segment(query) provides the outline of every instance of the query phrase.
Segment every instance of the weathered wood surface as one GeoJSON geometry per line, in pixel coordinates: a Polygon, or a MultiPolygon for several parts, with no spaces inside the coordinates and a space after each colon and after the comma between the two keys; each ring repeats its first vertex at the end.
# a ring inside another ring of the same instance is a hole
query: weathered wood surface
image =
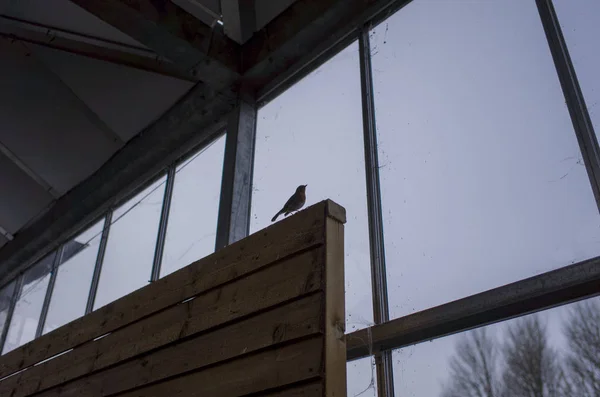
{"type": "Polygon", "coordinates": [[[0,381],[0,394],[13,397],[96,396],[208,395],[239,396],[251,393],[266,395],[314,395],[345,396],[345,374],[343,240],[344,209],[329,201],[324,201],[170,275],[50,334],[0,358],[0,367],[5,374],[22,368],[26,370],[0,381]],[[70,348],[74,350],[32,367],[31,365],[70,348]],[[215,381],[227,377],[228,381],[215,381]]]}
{"type": "Polygon", "coordinates": [[[181,339],[276,305],[305,294],[316,291],[321,288],[319,283],[322,264],[323,251],[320,247],[288,259],[276,266],[269,267],[238,281],[210,291],[192,300],[175,306],[120,329],[95,342],[84,345],[70,353],[61,356],[16,375],[0,383],[0,396],[12,389],[16,391],[12,397],[21,397],[49,388],[109,366],[181,339]]]}
{"type": "Polygon", "coordinates": [[[343,224],[333,219],[326,219],[325,224],[326,231],[325,252],[326,250],[324,283],[326,284],[325,295],[326,306],[324,319],[325,337],[325,360],[324,364],[325,374],[325,395],[329,397],[341,397],[346,395],[346,354],[345,331],[345,291],[344,266],[338,266],[344,263],[344,228],[343,224]]]}
{"type": "Polygon", "coordinates": [[[332,203],[322,202],[302,211],[302,216],[293,216],[235,243],[228,247],[204,258],[144,288],[138,290],[91,313],[51,332],[27,344],[4,355],[0,360],[0,378],[4,377],[115,330],[171,305],[174,305],[209,289],[241,277],[275,261],[311,247],[324,244],[323,212],[330,208],[335,208],[332,212],[337,213],[340,207],[332,203]],[[287,229],[294,233],[285,233],[287,229]]]}
{"type": "Polygon", "coordinates": [[[318,378],[322,375],[323,347],[323,338],[314,338],[280,348],[267,350],[258,354],[249,356],[198,372],[187,375],[121,395],[123,397],[178,397],[209,396],[229,397],[242,396],[284,386],[295,382],[318,378]]]}
{"type": "Polygon", "coordinates": [[[317,293],[285,306],[281,306],[242,322],[235,323],[210,333],[159,350],[153,353],[144,355],[107,370],[98,372],[37,395],[41,397],[57,396],[68,397],[104,395],[111,395],[155,382],[187,372],[197,370],[236,357],[251,354],[274,344],[283,343],[296,339],[317,335],[322,332],[321,324],[322,302],[321,293],[317,293]]]}

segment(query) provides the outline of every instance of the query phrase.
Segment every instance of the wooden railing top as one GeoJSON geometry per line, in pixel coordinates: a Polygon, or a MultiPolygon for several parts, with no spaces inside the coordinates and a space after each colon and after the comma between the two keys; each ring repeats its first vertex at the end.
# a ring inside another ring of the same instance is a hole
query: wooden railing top
{"type": "Polygon", "coordinates": [[[67,351],[78,347],[145,318],[210,290],[248,275],[269,264],[324,244],[325,238],[324,226],[328,217],[340,223],[346,223],[345,209],[328,199],[305,209],[298,214],[285,219],[257,232],[246,238],[189,265],[143,288],[133,292],[89,314],[63,326],[0,357],[0,378],[3,378],[67,351]]]}

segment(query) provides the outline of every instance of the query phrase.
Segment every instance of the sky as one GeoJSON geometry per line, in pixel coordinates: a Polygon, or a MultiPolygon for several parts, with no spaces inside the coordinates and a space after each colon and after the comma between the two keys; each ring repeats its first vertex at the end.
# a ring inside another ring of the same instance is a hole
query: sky
{"type": "MultiPolygon", "coordinates": [[[[371,31],[372,57],[387,271],[391,318],[396,318],[600,255],[600,219],[534,0],[415,0],[371,31]]],[[[345,243],[346,327],[348,333],[373,324],[358,44],[354,42],[318,69],[259,110],[251,214],[251,232],[263,229],[299,184],[308,184],[306,206],[330,198],[346,208],[345,243]]],[[[214,248],[224,145],[223,137],[203,151],[183,161],[177,169],[161,277],[212,252],[214,248]]],[[[164,185],[164,177],[115,210],[95,307],[101,306],[149,282],[164,185]]],[[[596,0],[554,0],[595,128],[600,130],[600,55],[595,38],[600,37],[600,3],[596,0]]],[[[458,334],[396,351],[393,356],[396,396],[439,397],[458,334]]],[[[45,332],[83,314],[102,227],[101,221],[75,238],[89,247],[60,266],[45,332]]],[[[12,326],[8,338],[11,348],[33,337],[48,277],[42,278],[19,303],[12,322],[21,326],[22,335],[12,326]]],[[[348,363],[349,396],[376,396],[371,358],[348,363]]],[[[562,347],[561,324],[565,307],[543,312],[554,344],[562,347]]],[[[500,336],[506,323],[490,326],[500,336]]]]}
{"type": "MultiPolygon", "coordinates": [[[[593,257],[600,253],[600,219],[534,0],[438,1],[416,0],[372,30],[371,41],[388,284],[391,318],[396,318],[593,257]]],[[[346,296],[347,328],[350,332],[372,322],[361,115],[358,56],[356,42],[259,111],[252,210],[252,231],[268,226],[272,216],[300,184],[307,184],[307,206],[329,197],[346,208],[346,296]]],[[[439,396],[456,340],[454,336],[394,352],[396,396],[439,396]]],[[[349,395],[373,395],[370,358],[349,364],[349,395]]],[[[597,22],[600,13],[573,9],[597,7],[590,1],[576,0],[565,23],[577,24],[582,15],[597,22]]],[[[560,308],[546,312],[551,333],[559,344],[560,308]]],[[[577,50],[573,55],[575,67],[589,71],[599,64],[598,59],[578,61],[577,50]]],[[[591,107],[598,99],[586,81],[586,76],[580,81],[591,107]]]]}

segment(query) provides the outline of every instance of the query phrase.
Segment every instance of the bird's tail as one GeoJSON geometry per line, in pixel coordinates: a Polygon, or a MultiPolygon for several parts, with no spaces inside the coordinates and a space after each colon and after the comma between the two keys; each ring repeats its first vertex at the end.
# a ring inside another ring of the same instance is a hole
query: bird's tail
{"type": "Polygon", "coordinates": [[[278,217],[280,215],[285,211],[282,210],[278,212],[271,220],[271,222],[274,222],[278,217]]]}

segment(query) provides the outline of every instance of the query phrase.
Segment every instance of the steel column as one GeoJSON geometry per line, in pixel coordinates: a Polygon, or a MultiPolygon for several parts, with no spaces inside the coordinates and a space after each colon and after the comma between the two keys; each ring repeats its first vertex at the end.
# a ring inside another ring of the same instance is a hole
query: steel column
{"type": "Polygon", "coordinates": [[[228,120],[221,192],[216,242],[216,251],[247,236],[249,232],[254,158],[256,130],[256,117],[257,111],[256,106],[241,99],[236,108],[228,120]]]}
{"type": "MultiPolygon", "coordinates": [[[[384,241],[378,156],[372,74],[371,57],[369,34],[369,28],[366,24],[359,33],[359,41],[360,63],[364,140],[368,212],[371,265],[374,320],[377,325],[389,321],[389,314],[384,241]]],[[[377,389],[380,397],[394,397],[393,370],[391,352],[385,351],[375,355],[377,374],[377,389]]]]}

